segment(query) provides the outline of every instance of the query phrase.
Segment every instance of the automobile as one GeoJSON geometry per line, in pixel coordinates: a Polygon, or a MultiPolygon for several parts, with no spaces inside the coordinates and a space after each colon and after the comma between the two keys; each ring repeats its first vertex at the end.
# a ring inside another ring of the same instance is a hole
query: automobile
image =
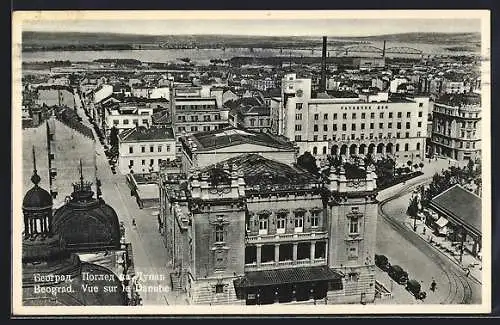
{"type": "Polygon", "coordinates": [[[391,278],[399,284],[403,285],[407,283],[408,277],[408,273],[402,269],[399,265],[391,265],[389,269],[388,274],[391,278]]]}
{"type": "Polygon", "coordinates": [[[388,271],[391,265],[390,264],[387,257],[384,255],[377,255],[376,253],[375,258],[375,265],[384,271],[388,271]]]}
{"type": "Polygon", "coordinates": [[[416,299],[422,300],[426,298],[426,292],[422,291],[421,290],[421,285],[417,280],[411,279],[413,280],[408,280],[406,284],[406,289],[414,295],[416,299]]]}

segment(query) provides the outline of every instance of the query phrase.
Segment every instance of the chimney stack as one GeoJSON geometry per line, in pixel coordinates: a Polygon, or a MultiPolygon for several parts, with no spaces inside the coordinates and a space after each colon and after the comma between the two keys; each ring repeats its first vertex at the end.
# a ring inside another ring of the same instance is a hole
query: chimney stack
{"type": "Polygon", "coordinates": [[[321,67],[321,72],[320,91],[322,92],[326,91],[326,67],[327,47],[327,37],[323,36],[322,52],[321,67]]]}

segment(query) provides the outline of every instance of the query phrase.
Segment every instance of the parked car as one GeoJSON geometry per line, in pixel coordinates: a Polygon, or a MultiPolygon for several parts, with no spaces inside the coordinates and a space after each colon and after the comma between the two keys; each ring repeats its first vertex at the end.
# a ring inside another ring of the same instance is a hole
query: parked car
{"type": "Polygon", "coordinates": [[[411,279],[413,280],[408,280],[406,285],[406,289],[414,295],[416,299],[422,300],[426,298],[426,292],[422,291],[421,290],[421,285],[417,280],[411,279]]]}
{"type": "Polygon", "coordinates": [[[408,273],[402,269],[399,265],[393,265],[389,268],[388,275],[399,284],[403,284],[402,285],[406,284],[406,283],[408,279],[408,273]]]}
{"type": "Polygon", "coordinates": [[[390,268],[390,264],[387,257],[384,255],[377,255],[376,253],[375,258],[375,265],[384,271],[388,271],[390,268]]]}

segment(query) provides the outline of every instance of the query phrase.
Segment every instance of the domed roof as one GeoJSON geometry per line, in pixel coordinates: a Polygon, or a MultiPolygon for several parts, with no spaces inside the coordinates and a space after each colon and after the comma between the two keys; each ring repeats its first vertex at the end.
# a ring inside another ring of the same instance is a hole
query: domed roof
{"type": "Polygon", "coordinates": [[[55,212],[53,219],[53,228],[55,232],[62,236],[66,243],[68,249],[74,251],[89,251],[119,248],[121,235],[118,217],[113,208],[104,202],[104,200],[95,198],[94,194],[91,190],[91,183],[81,181],[81,184],[74,184],[74,191],[70,200],[63,206],[55,212]]]}
{"type": "Polygon", "coordinates": [[[53,199],[49,192],[38,186],[40,181],[40,177],[34,169],[34,173],[30,180],[35,184],[31,189],[27,191],[24,197],[22,206],[23,210],[39,210],[51,208],[53,204],[53,199]]]}

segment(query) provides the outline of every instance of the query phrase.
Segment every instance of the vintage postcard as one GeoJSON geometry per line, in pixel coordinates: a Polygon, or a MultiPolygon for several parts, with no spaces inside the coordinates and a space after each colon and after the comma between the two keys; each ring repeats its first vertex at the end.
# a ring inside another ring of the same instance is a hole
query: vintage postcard
{"type": "Polygon", "coordinates": [[[50,11],[13,12],[13,144],[12,315],[81,315],[310,314],[488,313],[491,309],[490,56],[490,12],[483,10],[460,10],[358,11],[50,11]]]}

